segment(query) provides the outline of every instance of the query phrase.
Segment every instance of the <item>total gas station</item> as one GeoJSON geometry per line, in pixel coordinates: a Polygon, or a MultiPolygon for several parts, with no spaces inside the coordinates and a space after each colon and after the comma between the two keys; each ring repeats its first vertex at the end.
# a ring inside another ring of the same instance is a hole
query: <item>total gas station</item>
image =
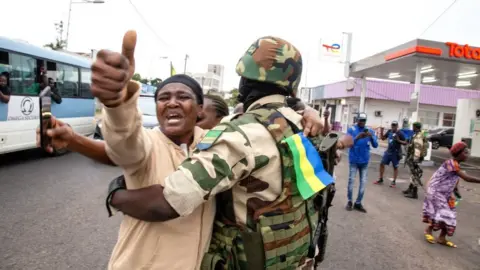
{"type": "MultiPolygon", "coordinates": [[[[377,54],[349,64],[348,76],[362,79],[360,103],[360,111],[365,111],[366,77],[414,83],[414,90],[411,94],[409,112],[409,124],[417,120],[420,99],[424,100],[428,96],[422,96],[421,89],[421,84],[476,90],[480,90],[480,79],[478,75],[480,71],[480,48],[467,45],[463,45],[452,42],[442,42],[420,39],[414,40],[377,54]]],[[[480,157],[480,99],[458,99],[457,105],[454,142],[465,140],[471,147],[471,155],[480,157]]]]}

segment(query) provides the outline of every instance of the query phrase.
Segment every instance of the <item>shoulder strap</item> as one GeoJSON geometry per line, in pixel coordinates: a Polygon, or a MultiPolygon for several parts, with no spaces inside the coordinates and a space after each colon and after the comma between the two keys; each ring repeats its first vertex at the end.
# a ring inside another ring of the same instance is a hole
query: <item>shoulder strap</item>
{"type": "MultiPolygon", "coordinates": [[[[302,130],[292,122],[279,111],[277,110],[282,106],[277,106],[280,104],[266,104],[261,107],[251,111],[244,113],[246,114],[250,114],[254,116],[256,120],[260,123],[271,133],[271,129],[270,126],[275,124],[274,120],[278,118],[282,118],[286,120],[287,124],[288,124],[292,134],[287,135],[289,136],[301,132],[302,130]]],[[[274,138],[277,143],[281,142],[281,140],[274,138]]]]}

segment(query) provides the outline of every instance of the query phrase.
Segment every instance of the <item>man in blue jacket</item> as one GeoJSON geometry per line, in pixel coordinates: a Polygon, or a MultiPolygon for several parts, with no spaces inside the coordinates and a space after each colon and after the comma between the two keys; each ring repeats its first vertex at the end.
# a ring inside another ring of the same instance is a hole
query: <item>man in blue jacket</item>
{"type": "Polygon", "coordinates": [[[370,157],[370,147],[378,148],[377,138],[374,131],[365,126],[367,118],[366,113],[360,113],[357,118],[357,122],[353,127],[349,128],[347,133],[354,139],[354,144],[349,151],[349,176],[347,197],[348,201],[346,208],[349,212],[353,209],[366,213],[366,210],[361,203],[364,195],[367,178],[368,165],[370,157]],[[352,203],[352,197],[354,181],[358,169],[361,180],[360,181],[357,199],[353,205],[352,203]]]}

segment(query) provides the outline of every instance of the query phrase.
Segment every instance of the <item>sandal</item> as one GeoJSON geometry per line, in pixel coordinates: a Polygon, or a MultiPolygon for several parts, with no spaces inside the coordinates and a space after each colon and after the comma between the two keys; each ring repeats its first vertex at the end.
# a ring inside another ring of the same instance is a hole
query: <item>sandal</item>
{"type": "Polygon", "coordinates": [[[447,240],[444,242],[437,242],[438,244],[453,248],[457,248],[457,244],[456,246],[453,242],[447,240]]]}
{"type": "Polygon", "coordinates": [[[435,244],[436,242],[435,237],[431,234],[425,233],[424,235],[427,242],[431,244],[435,244]]]}

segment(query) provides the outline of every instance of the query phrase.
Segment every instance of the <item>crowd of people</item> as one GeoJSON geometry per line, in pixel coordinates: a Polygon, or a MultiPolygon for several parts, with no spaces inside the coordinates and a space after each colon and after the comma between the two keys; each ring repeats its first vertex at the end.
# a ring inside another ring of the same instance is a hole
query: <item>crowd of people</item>
{"type": "MultiPolygon", "coordinates": [[[[468,182],[480,183],[480,179],[468,175],[460,169],[460,163],[467,160],[469,152],[467,146],[463,141],[453,145],[450,150],[452,158],[444,162],[427,183],[423,205],[423,222],[428,224],[424,232],[425,238],[429,243],[437,243],[451,247],[457,247],[454,243],[446,239],[446,236],[452,236],[456,226],[456,202],[461,196],[458,190],[458,182],[462,179],[468,182]],[[436,239],[431,233],[440,229],[440,236],[436,239]]],[[[395,188],[400,161],[404,156],[402,146],[406,146],[405,163],[408,167],[410,172],[410,182],[408,188],[402,192],[406,198],[418,199],[418,185],[423,186],[422,179],[423,171],[421,165],[428,151],[428,141],[422,130],[422,125],[419,121],[412,124],[413,135],[409,138],[399,129],[397,121],[392,121],[390,129],[386,132],[381,127],[380,134],[381,140],[387,140],[388,145],[382,157],[379,170],[379,179],[373,184],[382,185],[386,165],[392,164],[394,172],[390,187],[395,188]]],[[[366,113],[359,113],[355,124],[346,132],[354,138],[354,143],[349,152],[349,161],[350,165],[346,209],[350,211],[354,209],[364,213],[368,212],[361,203],[364,195],[370,156],[370,147],[378,148],[378,139],[374,132],[366,126],[367,118],[366,113]],[[358,170],[360,177],[358,194],[355,203],[352,203],[353,184],[358,170]]]]}
{"type": "MultiPolygon", "coordinates": [[[[143,129],[137,106],[139,84],[130,80],[134,70],[134,50],[137,34],[130,32],[125,35],[122,54],[101,50],[92,66],[92,93],[104,106],[102,131],[105,141],[96,141],[76,134],[69,125],[52,117],[52,128],[46,132],[53,140],[46,150],[51,151],[57,148],[66,148],[101,162],[122,167],[123,174],[110,182],[107,198],[108,212],[112,215],[119,210],[124,214],[117,241],[109,263],[109,269],[263,269],[268,267],[312,269],[319,250],[313,236],[319,223],[320,214],[314,199],[301,197],[296,186],[292,154],[286,151],[282,139],[297,134],[313,137],[326,135],[329,129],[317,112],[294,98],[301,75],[302,66],[301,55],[293,45],[277,37],[264,37],[254,42],[237,65],[237,72],[241,77],[239,88],[239,102],[234,115],[228,116],[228,108],[223,100],[216,96],[204,96],[202,87],[191,77],[184,75],[174,75],[158,85],[154,98],[159,128],[143,129]]],[[[334,144],[339,150],[348,148],[352,143],[351,137],[343,136],[334,144]]]]}
{"type": "MultiPolygon", "coordinates": [[[[313,197],[305,197],[298,192],[302,176],[298,155],[320,148],[329,132],[328,112],[321,118],[319,112],[307,106],[294,97],[301,77],[302,59],[299,51],[291,43],[276,37],[263,37],[253,42],[237,64],[236,71],[240,78],[238,104],[233,115],[229,115],[227,105],[220,97],[204,95],[202,87],[192,78],[182,74],[172,76],[159,84],[154,96],[159,127],[154,129],[143,129],[137,105],[140,85],[131,80],[135,69],[134,53],[137,33],[130,31],[125,34],[121,53],[101,50],[92,66],[92,94],[104,105],[102,131],[105,141],[96,141],[76,134],[69,125],[52,117],[52,129],[46,130],[52,141],[46,151],[63,148],[78,152],[96,161],[121,167],[124,173],[110,182],[106,199],[107,210],[110,216],[119,211],[124,213],[117,240],[107,269],[313,269],[318,262],[317,257],[322,247],[318,244],[317,234],[322,214],[322,187],[317,188],[313,197]],[[319,139],[319,144],[296,142],[297,150],[287,147],[283,140],[295,135],[319,139]]],[[[424,204],[424,221],[429,223],[424,235],[429,242],[433,230],[441,230],[437,243],[455,246],[444,238],[452,235],[455,224],[455,208],[448,208],[449,217],[445,219],[450,194],[460,178],[473,182],[480,181],[459,171],[458,164],[467,158],[468,150],[464,144],[455,144],[452,150],[453,159],[445,163],[434,175],[429,183],[424,204]]],[[[371,147],[378,147],[377,136],[366,125],[366,114],[360,114],[357,123],[335,142],[334,148],[340,150],[349,148],[348,210],[366,211],[362,204],[365,188],[371,147]],[[354,204],[352,199],[353,183],[358,170],[360,174],[360,188],[354,204]]],[[[397,123],[392,123],[392,129],[380,137],[388,140],[389,146],[382,159],[382,166],[392,163],[396,171],[391,186],[395,188],[395,183],[402,145],[407,145],[409,168],[417,173],[404,193],[415,199],[421,176],[419,165],[424,155],[425,140],[420,136],[421,124],[414,123],[415,136],[408,141],[399,134],[397,123]]],[[[383,183],[383,170],[381,170],[378,184],[383,183]]],[[[311,157],[304,156],[303,163],[311,157]]],[[[41,136],[37,130],[37,141],[41,136]]]]}
{"type": "MultiPolygon", "coordinates": [[[[38,81],[33,83],[26,89],[29,94],[37,95],[43,90],[48,87],[49,87],[51,94],[51,100],[58,104],[62,103],[62,98],[58,90],[55,80],[52,78],[47,77],[46,72],[40,70],[40,74],[38,77],[38,81]]],[[[2,72],[0,75],[0,103],[9,103],[12,92],[11,88],[9,84],[10,76],[9,72],[2,72]]]]}

